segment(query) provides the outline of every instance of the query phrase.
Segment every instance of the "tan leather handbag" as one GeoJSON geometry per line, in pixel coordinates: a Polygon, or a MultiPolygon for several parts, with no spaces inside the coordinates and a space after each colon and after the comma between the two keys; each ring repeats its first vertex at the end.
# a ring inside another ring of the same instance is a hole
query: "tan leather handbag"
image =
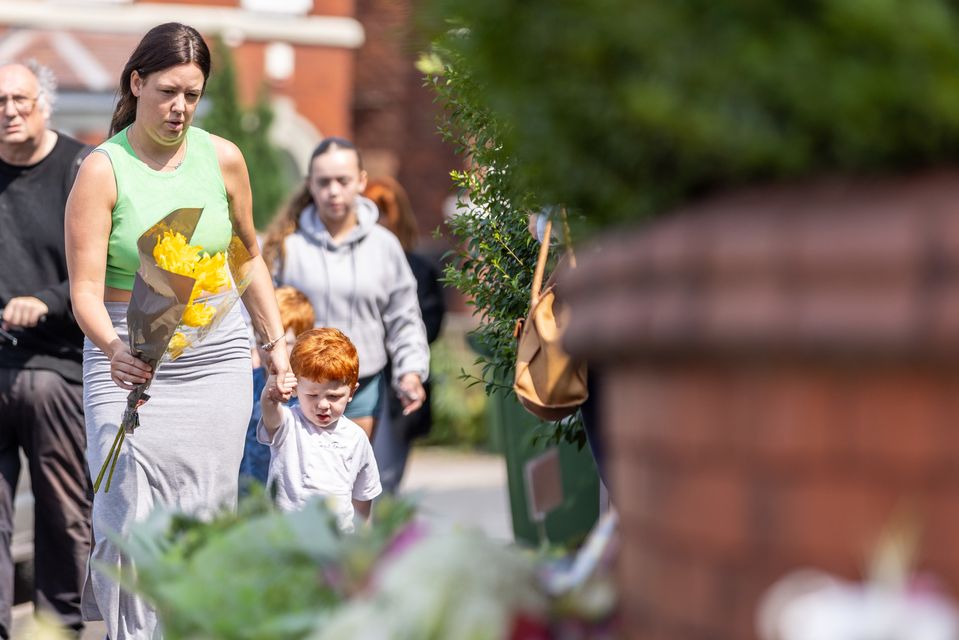
{"type": "MultiPolygon", "coordinates": [[[[533,278],[530,310],[527,317],[517,322],[516,333],[518,344],[514,383],[516,395],[526,410],[543,420],[556,421],[573,414],[588,397],[586,364],[570,357],[561,344],[562,335],[568,320],[568,310],[556,301],[553,277],[542,287],[550,244],[551,222],[547,222],[533,278]]],[[[575,268],[575,261],[566,232],[567,256],[571,268],[575,268]]]]}

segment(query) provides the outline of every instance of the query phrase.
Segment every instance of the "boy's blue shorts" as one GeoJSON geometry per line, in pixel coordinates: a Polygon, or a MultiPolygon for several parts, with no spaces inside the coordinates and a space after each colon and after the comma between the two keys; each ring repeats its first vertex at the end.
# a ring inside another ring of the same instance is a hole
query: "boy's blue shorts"
{"type": "Polygon", "coordinates": [[[378,418],[385,394],[386,388],[383,371],[376,374],[359,379],[359,388],[348,405],[344,414],[348,418],[353,419],[367,417],[378,418]]]}

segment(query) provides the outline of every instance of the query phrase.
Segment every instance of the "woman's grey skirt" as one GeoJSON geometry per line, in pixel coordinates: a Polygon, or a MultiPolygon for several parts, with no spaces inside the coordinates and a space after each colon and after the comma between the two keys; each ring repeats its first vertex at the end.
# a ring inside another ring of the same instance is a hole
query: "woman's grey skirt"
{"type": "MultiPolygon", "coordinates": [[[[162,362],[148,391],[151,399],[139,409],[140,426],[123,442],[109,492],[105,492],[106,477],[94,498],[93,510],[94,546],[82,600],[85,619],[105,621],[110,640],[158,638],[156,613],[141,600],[121,591],[117,583],[98,568],[104,566],[126,569],[127,561],[106,534],[115,532],[124,537],[132,523],[143,520],[154,509],[161,506],[195,514],[207,514],[223,506],[235,506],[237,496],[238,471],[243,451],[245,433],[252,410],[252,375],[249,337],[237,304],[216,329],[173,361],[162,362]]],[[[88,464],[92,478],[96,477],[116,436],[128,393],[110,379],[110,362],[103,352],[87,340],[84,347],[83,382],[88,464]]],[[[126,303],[107,303],[107,309],[120,338],[127,341],[126,303]]]]}

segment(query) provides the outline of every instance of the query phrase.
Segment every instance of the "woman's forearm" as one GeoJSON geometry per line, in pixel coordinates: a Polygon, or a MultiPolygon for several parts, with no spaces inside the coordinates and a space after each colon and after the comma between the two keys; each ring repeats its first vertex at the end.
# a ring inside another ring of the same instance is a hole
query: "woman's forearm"
{"type": "Polygon", "coordinates": [[[252,276],[251,281],[242,298],[248,312],[255,331],[261,344],[265,344],[283,336],[285,332],[282,325],[271,277],[265,263],[259,255],[252,259],[252,276]]]}
{"type": "Polygon", "coordinates": [[[81,329],[87,338],[110,358],[114,355],[118,343],[122,344],[122,340],[118,336],[101,297],[94,294],[75,291],[72,295],[74,314],[81,329]]]}

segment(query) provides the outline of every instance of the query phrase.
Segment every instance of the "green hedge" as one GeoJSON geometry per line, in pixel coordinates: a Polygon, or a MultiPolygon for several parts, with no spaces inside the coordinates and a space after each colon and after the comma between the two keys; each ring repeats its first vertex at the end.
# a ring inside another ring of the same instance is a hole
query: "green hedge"
{"type": "Polygon", "coordinates": [[[515,160],[510,172],[519,190],[532,190],[542,202],[563,203],[583,213],[593,226],[606,226],[667,210],[676,204],[718,187],[827,172],[884,172],[954,162],[959,156],[959,3],[942,0],[669,0],[430,0],[431,13],[447,18],[442,44],[458,52],[492,113],[500,122],[504,153],[515,160]]]}
{"type": "MultiPolygon", "coordinates": [[[[478,321],[477,328],[469,333],[470,344],[477,354],[475,367],[462,373],[470,380],[482,383],[487,396],[499,391],[510,395],[516,356],[515,325],[528,311],[538,244],[527,229],[528,215],[542,208],[535,194],[518,185],[514,179],[515,160],[502,145],[503,125],[487,104],[485,89],[475,81],[470,62],[453,48],[437,40],[431,56],[424,56],[419,66],[444,109],[439,132],[466,159],[466,168],[451,175],[462,196],[456,213],[446,221],[447,229],[458,244],[446,257],[443,281],[464,294],[478,321]]],[[[539,435],[551,441],[570,441],[582,446],[586,440],[579,420],[545,424],[539,435]]]]}
{"type": "Polygon", "coordinates": [[[431,345],[431,363],[430,378],[432,382],[431,398],[433,423],[431,431],[421,442],[425,445],[452,446],[472,449],[488,447],[489,442],[486,421],[486,396],[481,386],[474,384],[479,372],[474,363],[476,356],[469,348],[464,338],[464,331],[450,327],[450,322],[439,339],[431,345]]]}

